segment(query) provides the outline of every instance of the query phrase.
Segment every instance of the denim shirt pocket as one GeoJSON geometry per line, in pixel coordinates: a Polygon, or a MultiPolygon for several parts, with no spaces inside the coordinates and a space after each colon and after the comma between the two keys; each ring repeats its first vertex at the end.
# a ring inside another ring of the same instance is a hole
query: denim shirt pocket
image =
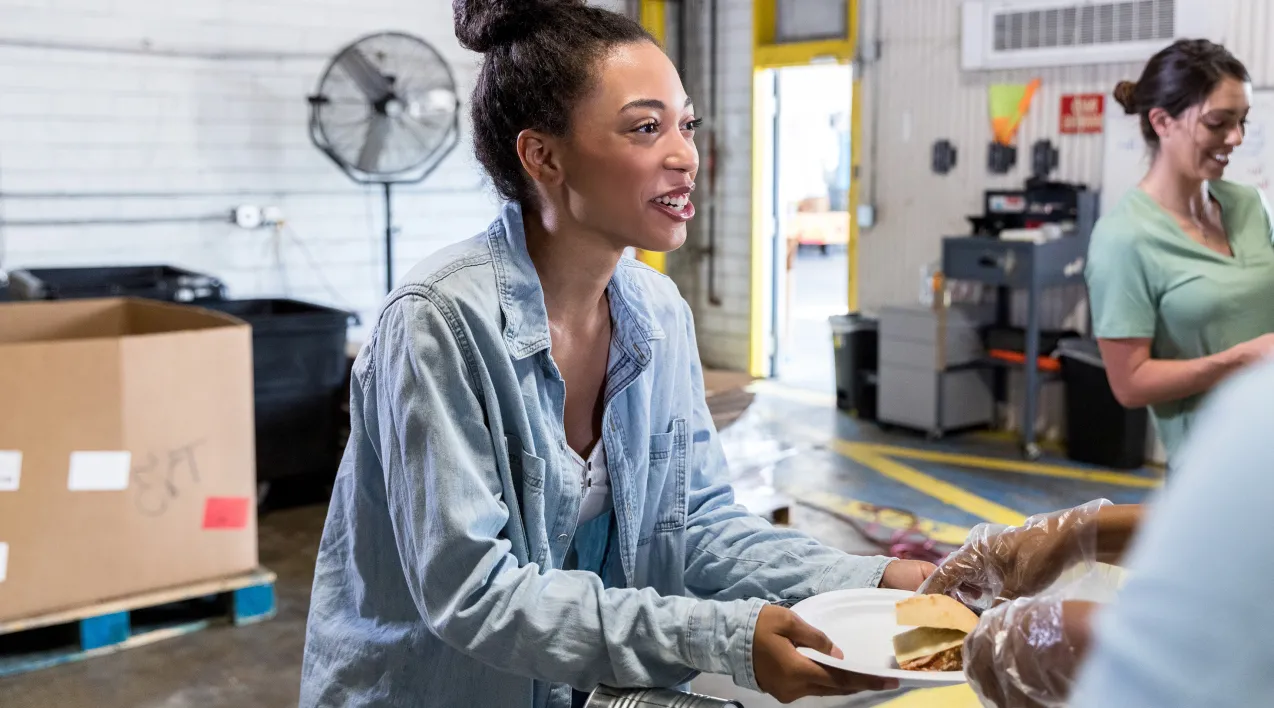
{"type": "Polygon", "coordinates": [[[545,476],[547,464],[545,460],[525,451],[521,442],[516,436],[508,435],[506,439],[511,473],[521,517],[520,522],[527,540],[529,560],[545,569],[548,548],[542,537],[545,532],[545,476]]]}
{"type": "Polygon", "coordinates": [[[662,486],[657,500],[658,510],[653,531],[657,533],[681,529],[685,527],[687,515],[687,423],[685,419],[677,419],[672,422],[669,432],[656,434],[650,436],[649,455],[649,480],[662,486]]]}

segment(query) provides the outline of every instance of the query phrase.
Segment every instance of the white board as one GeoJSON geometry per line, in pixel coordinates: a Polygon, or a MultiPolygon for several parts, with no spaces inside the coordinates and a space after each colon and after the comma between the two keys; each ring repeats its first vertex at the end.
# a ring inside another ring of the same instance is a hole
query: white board
{"type": "MultiPolygon", "coordinates": [[[[1101,212],[1106,213],[1120,201],[1127,191],[1138,184],[1148,169],[1148,152],[1141,134],[1138,116],[1126,116],[1116,102],[1108,99],[1104,125],[1105,137],[1101,191],[1101,212]]],[[[1254,91],[1246,136],[1242,145],[1232,154],[1230,163],[1225,172],[1225,180],[1258,186],[1272,199],[1271,178],[1274,174],[1274,147],[1268,143],[1274,138],[1274,90],[1254,91]]]]}

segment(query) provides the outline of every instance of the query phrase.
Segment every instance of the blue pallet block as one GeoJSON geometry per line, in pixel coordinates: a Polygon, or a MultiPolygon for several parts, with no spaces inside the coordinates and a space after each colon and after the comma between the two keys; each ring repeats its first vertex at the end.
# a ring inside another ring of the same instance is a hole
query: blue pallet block
{"type": "Polygon", "coordinates": [[[277,613],[276,598],[273,584],[264,584],[235,590],[233,594],[233,623],[240,626],[272,619],[277,613]]]}
{"type": "Polygon", "coordinates": [[[4,636],[46,631],[60,627],[78,631],[78,640],[69,645],[55,646],[24,652],[0,651],[0,677],[8,676],[83,660],[186,635],[219,624],[240,626],[268,620],[276,615],[275,575],[267,570],[260,569],[236,577],[191,585],[187,591],[168,589],[95,606],[97,610],[116,610],[94,615],[94,606],[86,607],[82,613],[61,613],[0,623],[0,650],[4,649],[4,636]],[[134,617],[133,611],[165,608],[165,619],[157,624],[147,624],[146,612],[134,617]]]}
{"type": "Polygon", "coordinates": [[[131,636],[131,627],[130,616],[129,612],[120,612],[79,620],[80,648],[85,651],[89,651],[112,645],[123,643],[131,636]]]}

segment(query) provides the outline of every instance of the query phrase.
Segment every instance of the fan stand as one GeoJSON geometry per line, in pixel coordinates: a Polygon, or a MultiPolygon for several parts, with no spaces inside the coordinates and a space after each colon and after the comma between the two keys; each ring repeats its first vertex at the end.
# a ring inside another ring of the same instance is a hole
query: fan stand
{"type": "Polygon", "coordinates": [[[392,292],[394,284],[393,261],[393,245],[395,230],[393,224],[391,182],[384,182],[383,187],[385,214],[385,279],[386,294],[392,292]]]}

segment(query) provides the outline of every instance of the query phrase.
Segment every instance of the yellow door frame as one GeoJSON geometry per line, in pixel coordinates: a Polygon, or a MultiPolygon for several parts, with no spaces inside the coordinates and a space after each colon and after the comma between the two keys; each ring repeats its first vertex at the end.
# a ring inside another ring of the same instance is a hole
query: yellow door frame
{"type": "MultiPolygon", "coordinates": [[[[639,22],[655,39],[659,46],[666,47],[667,23],[666,0],[640,0],[638,9],[639,13],[639,22]]],[[[667,257],[665,253],[651,251],[637,250],[636,258],[662,273],[667,273],[667,257]]]]}
{"type": "MultiPolygon", "coordinates": [[[[757,95],[759,74],[767,70],[826,62],[852,65],[855,56],[859,23],[859,0],[847,0],[848,31],[845,38],[804,42],[777,42],[777,0],[753,0],[754,28],[752,96],[752,236],[751,240],[749,373],[759,377],[766,374],[766,357],[764,297],[763,287],[766,281],[764,261],[766,215],[762,213],[764,181],[762,175],[764,168],[762,138],[766,133],[758,128],[766,118],[760,114],[763,104],[757,95]]],[[[858,247],[859,229],[856,216],[860,197],[859,176],[861,134],[860,77],[855,74],[853,78],[851,114],[851,182],[849,198],[848,259],[849,278],[848,293],[849,312],[858,311],[858,247]]]]}

